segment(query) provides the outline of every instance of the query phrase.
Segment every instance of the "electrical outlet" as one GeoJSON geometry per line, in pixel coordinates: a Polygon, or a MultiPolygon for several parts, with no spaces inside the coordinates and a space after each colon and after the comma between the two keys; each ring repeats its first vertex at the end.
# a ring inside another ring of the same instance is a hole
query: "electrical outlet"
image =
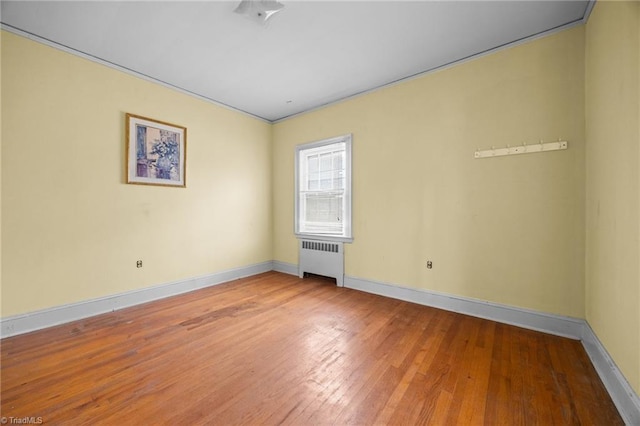
{"type": "Polygon", "coordinates": [[[137,268],[141,268],[142,266],[142,260],[138,260],[136,263],[137,268]]]}
{"type": "Polygon", "coordinates": [[[426,263],[427,270],[428,269],[432,269],[433,265],[432,261],[428,260],[426,263]]]}

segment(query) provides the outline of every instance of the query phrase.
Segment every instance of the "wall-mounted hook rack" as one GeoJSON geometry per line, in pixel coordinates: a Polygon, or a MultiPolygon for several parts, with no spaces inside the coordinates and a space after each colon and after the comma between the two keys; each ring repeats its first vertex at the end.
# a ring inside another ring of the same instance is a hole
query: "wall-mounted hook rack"
{"type": "Polygon", "coordinates": [[[483,150],[478,149],[473,156],[477,159],[511,155],[530,153],[542,152],[568,149],[568,142],[559,139],[558,141],[545,143],[541,140],[540,143],[528,145],[525,142],[523,145],[512,147],[508,145],[506,148],[494,148],[483,150]]]}

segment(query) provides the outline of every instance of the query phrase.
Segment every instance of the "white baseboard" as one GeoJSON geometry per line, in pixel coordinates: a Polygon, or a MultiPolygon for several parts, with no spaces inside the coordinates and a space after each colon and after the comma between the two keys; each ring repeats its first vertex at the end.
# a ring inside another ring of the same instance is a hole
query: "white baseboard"
{"type": "Polygon", "coordinates": [[[560,336],[572,338],[577,340],[581,338],[584,321],[579,319],[550,314],[478,300],[418,289],[404,287],[353,277],[345,276],[344,283],[346,287],[397,299],[491,320],[560,336]]]}
{"type": "Polygon", "coordinates": [[[585,322],[582,339],[582,343],[595,368],[624,420],[626,425],[640,425],[640,397],[635,392],[606,350],[588,323],[585,322]]]}
{"type": "Polygon", "coordinates": [[[345,276],[344,283],[345,287],[406,301],[491,320],[551,334],[580,340],[618,410],[627,425],[640,425],[640,399],[621,372],[589,325],[585,320],[550,314],[478,300],[417,289],[408,288],[352,277],[345,276]]]}
{"type": "Polygon", "coordinates": [[[288,274],[298,276],[298,265],[280,261],[273,261],[273,270],[279,272],[288,274]]]}
{"type": "Polygon", "coordinates": [[[232,269],[155,286],[85,301],[64,305],[0,319],[0,338],[9,337],[77,320],[104,313],[196,290],[237,279],[273,270],[273,261],[269,261],[261,263],[232,269]]]}

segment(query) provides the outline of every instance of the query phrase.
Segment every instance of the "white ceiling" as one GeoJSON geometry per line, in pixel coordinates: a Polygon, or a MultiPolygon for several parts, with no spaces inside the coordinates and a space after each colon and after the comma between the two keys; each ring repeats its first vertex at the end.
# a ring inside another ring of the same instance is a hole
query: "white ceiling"
{"type": "Polygon", "coordinates": [[[74,51],[207,99],[240,110],[268,121],[275,121],[496,49],[515,42],[583,22],[590,7],[588,0],[494,1],[337,1],[280,0],[286,6],[263,26],[232,12],[240,2],[214,1],[10,1],[2,0],[0,14],[3,28],[74,51]]]}

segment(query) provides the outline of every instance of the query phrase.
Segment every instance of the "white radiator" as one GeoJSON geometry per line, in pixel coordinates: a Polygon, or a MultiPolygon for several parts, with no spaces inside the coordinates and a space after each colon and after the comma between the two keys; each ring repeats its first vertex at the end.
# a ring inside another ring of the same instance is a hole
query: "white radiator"
{"type": "Polygon", "coordinates": [[[303,239],[299,241],[299,277],[303,278],[305,273],[310,273],[335,278],[338,286],[342,287],[344,279],[344,255],[342,242],[328,242],[303,239]]]}

